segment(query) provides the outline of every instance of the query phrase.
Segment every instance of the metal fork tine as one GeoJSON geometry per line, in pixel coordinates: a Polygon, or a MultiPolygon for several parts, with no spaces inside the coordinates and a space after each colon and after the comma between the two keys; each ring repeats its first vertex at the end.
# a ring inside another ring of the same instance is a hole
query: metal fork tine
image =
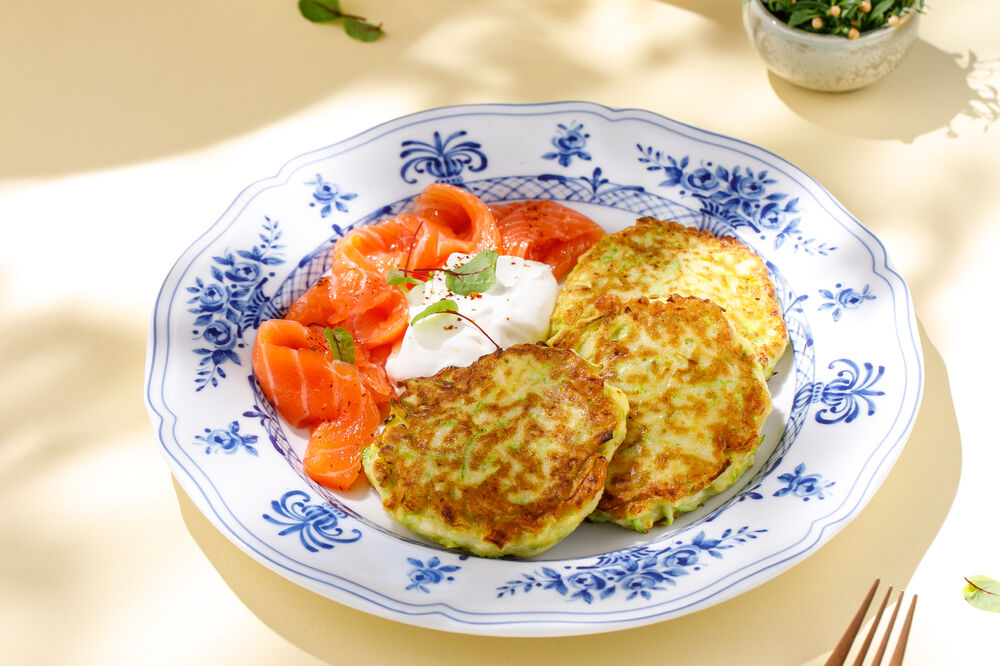
{"type": "Polygon", "coordinates": [[[896,647],[890,659],[889,666],[901,666],[907,643],[917,600],[917,595],[914,595],[911,601],[903,624],[900,630],[896,647]]]}
{"type": "Polygon", "coordinates": [[[857,612],[851,622],[846,631],[834,649],[827,661],[825,666],[842,666],[845,662],[850,651],[853,642],[861,626],[868,609],[874,597],[877,588],[881,579],[876,579],[868,592],[862,605],[857,612]]]}
{"type": "Polygon", "coordinates": [[[904,592],[902,589],[895,604],[877,652],[872,662],[873,666],[878,666],[881,662],[883,656],[888,646],[889,639],[902,602],[904,592]]]}
{"type": "Polygon", "coordinates": [[[866,655],[870,647],[888,602],[893,589],[891,585],[886,591],[882,601],[878,610],[874,617],[868,632],[856,658],[853,666],[861,666],[866,655]]]}

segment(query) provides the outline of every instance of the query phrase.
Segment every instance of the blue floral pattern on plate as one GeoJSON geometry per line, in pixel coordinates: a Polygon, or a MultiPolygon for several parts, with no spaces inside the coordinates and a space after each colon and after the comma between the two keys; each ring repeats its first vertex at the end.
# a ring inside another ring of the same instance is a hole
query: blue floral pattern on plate
{"type": "Polygon", "coordinates": [[[663,548],[640,547],[600,557],[596,564],[569,567],[563,572],[548,566],[522,575],[521,579],[509,581],[497,588],[499,598],[519,592],[526,593],[535,589],[555,591],[570,601],[580,600],[588,604],[607,599],[620,592],[629,601],[637,596],[650,600],[655,592],[665,590],[664,585],[677,585],[678,578],[701,570],[705,566],[704,555],[721,560],[726,549],[756,538],[767,530],[751,530],[745,525],[737,530],[727,529],[717,538],[711,539],[702,531],[689,541],[677,541],[663,548]]]}
{"type": "Polygon", "coordinates": [[[254,456],[258,456],[258,450],[252,445],[258,441],[258,435],[241,433],[241,427],[238,421],[234,420],[226,428],[216,429],[204,428],[204,434],[196,435],[195,438],[199,444],[204,446],[205,453],[210,454],[214,452],[220,452],[228,454],[233,454],[239,451],[245,451],[254,456]]]}
{"type": "Polygon", "coordinates": [[[871,362],[865,362],[862,367],[850,359],[838,359],[830,363],[830,369],[841,367],[835,379],[828,382],[813,382],[799,389],[795,397],[794,404],[799,406],[803,404],[821,402],[826,406],[815,413],[815,420],[820,424],[850,423],[862,414],[862,404],[865,408],[865,414],[871,417],[875,412],[875,398],[886,394],[882,391],[872,387],[882,379],[885,370],[884,366],[875,367],[871,362]]]}
{"type": "Polygon", "coordinates": [[[316,552],[322,549],[331,550],[338,544],[347,544],[359,541],[363,537],[360,529],[352,528],[348,533],[339,523],[348,518],[347,514],[329,503],[325,502],[310,504],[311,498],[307,493],[299,490],[292,490],[285,493],[277,500],[271,502],[271,507],[276,516],[265,513],[261,516],[268,522],[284,528],[277,534],[282,537],[292,534],[298,535],[300,544],[309,552],[316,552]]]}
{"type": "Polygon", "coordinates": [[[406,559],[411,568],[408,575],[410,581],[405,590],[415,590],[426,593],[430,593],[432,587],[444,582],[453,582],[456,577],[449,575],[462,569],[457,565],[444,565],[438,556],[433,556],[425,562],[419,559],[410,557],[406,559]]]}
{"type": "Polygon", "coordinates": [[[866,301],[875,300],[875,295],[871,293],[870,285],[865,284],[860,291],[844,286],[839,282],[834,287],[835,291],[827,289],[819,289],[819,295],[826,300],[819,307],[819,311],[830,310],[834,321],[839,321],[844,311],[857,309],[866,301]]]}
{"type": "Polygon", "coordinates": [[[821,475],[816,473],[806,474],[806,467],[805,463],[799,463],[792,473],[785,473],[778,476],[778,481],[788,484],[774,493],[775,497],[790,495],[800,498],[804,501],[808,501],[812,498],[825,499],[824,491],[828,491],[836,483],[832,481],[825,481],[821,475]]]}
{"type": "Polygon", "coordinates": [[[195,339],[201,339],[206,346],[195,348],[194,353],[201,357],[195,380],[198,392],[207,386],[218,387],[219,380],[226,377],[225,366],[229,364],[242,365],[238,350],[245,347],[244,334],[260,325],[260,310],[268,300],[263,287],[276,274],[266,269],[284,263],[281,253],[283,246],[278,243],[282,235],[277,221],[266,218],[257,240],[248,250],[226,251],[221,255],[212,257],[213,265],[209,267],[210,281],[196,277],[192,286],[187,287],[187,292],[192,295],[186,302],[190,305],[188,312],[195,314],[192,331],[195,339]]]}
{"type": "Polygon", "coordinates": [[[555,149],[542,155],[542,159],[551,160],[556,160],[560,166],[569,167],[574,157],[586,161],[591,161],[591,155],[585,150],[587,139],[591,136],[584,131],[583,124],[574,122],[569,124],[557,123],[557,134],[551,139],[551,143],[555,149]]]}
{"type": "MultiPolygon", "coordinates": [[[[807,501],[811,498],[825,499],[824,491],[829,492],[831,487],[837,482],[825,480],[821,474],[815,473],[805,474],[806,467],[804,463],[799,463],[792,473],[785,473],[778,476],[776,480],[785,485],[771,494],[772,497],[793,496],[807,501]]],[[[740,493],[736,499],[737,503],[748,500],[763,500],[764,496],[762,486],[771,478],[767,476],[764,480],[758,481],[740,493]]]]}
{"type": "Polygon", "coordinates": [[[400,158],[406,160],[400,170],[400,176],[406,183],[416,183],[417,179],[413,174],[429,174],[433,180],[453,184],[461,184],[463,180],[463,172],[467,169],[471,172],[481,172],[487,167],[488,161],[480,143],[470,140],[460,140],[468,133],[464,130],[459,130],[442,139],[440,133],[435,131],[431,142],[412,140],[403,141],[400,158]]]}
{"type": "Polygon", "coordinates": [[[798,197],[790,197],[787,192],[774,190],[778,180],[770,176],[767,170],[755,171],[749,167],[738,165],[730,167],[713,164],[710,160],[694,168],[688,155],[677,158],[652,147],[636,144],[640,154],[638,161],[646,166],[647,171],[661,171],[666,178],[658,184],[662,187],[679,187],[681,196],[690,196],[701,201],[701,211],[736,228],[746,227],[765,238],[765,232],[778,231],[773,240],[774,248],[779,249],[789,241],[793,251],[801,249],[807,254],[826,255],[837,248],[815,238],[806,238],[800,230],[801,214],[798,197]]]}
{"type": "Polygon", "coordinates": [[[313,201],[309,203],[310,208],[319,206],[321,217],[326,218],[334,209],[342,213],[349,213],[349,208],[347,203],[355,199],[358,194],[351,192],[343,192],[338,186],[323,179],[320,174],[316,174],[314,178],[304,184],[314,187],[312,194],[313,201]]]}
{"type": "Polygon", "coordinates": [[[866,504],[899,453],[915,417],[923,382],[919,340],[907,287],[892,268],[879,241],[807,175],[767,151],[649,113],[574,102],[536,105],[479,105],[438,109],[390,121],[355,138],[293,158],[275,176],[248,186],[210,229],[192,244],[168,275],[156,304],[149,342],[146,400],[168,464],[193,501],[227,537],[264,565],[314,591],[347,605],[407,623],[457,632],[503,635],[568,635],[643,625],[705,608],[759,584],[807,556],[845,525],[866,504]],[[313,484],[301,471],[306,434],[282,423],[250,374],[250,344],[261,319],[280,315],[328,266],[330,246],[349,228],[404,211],[421,189],[435,180],[459,184],[488,202],[548,197],[581,208],[612,232],[647,214],[743,239],[768,262],[789,329],[790,349],[769,382],[775,405],[757,461],[738,485],[666,526],[640,536],[611,526],[584,524],[556,547],[531,561],[463,559],[415,537],[391,521],[366,488],[338,494],[313,484]],[[250,440],[251,425],[271,442],[271,448],[250,440]],[[843,325],[858,310],[864,312],[864,327],[843,325]],[[367,174],[344,189],[341,173],[367,174]]]}

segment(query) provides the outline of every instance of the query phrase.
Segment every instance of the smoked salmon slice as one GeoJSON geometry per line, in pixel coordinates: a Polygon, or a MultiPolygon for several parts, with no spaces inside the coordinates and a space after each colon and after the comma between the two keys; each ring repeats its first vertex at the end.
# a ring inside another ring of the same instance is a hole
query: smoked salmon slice
{"type": "Polygon", "coordinates": [[[358,404],[358,409],[345,413],[336,421],[323,421],[312,430],[303,459],[303,468],[310,478],[327,487],[348,490],[358,478],[361,468],[361,457],[363,449],[375,439],[381,419],[378,409],[370,402],[358,404]]]}
{"type": "Polygon", "coordinates": [[[557,280],[561,280],[576,263],[580,255],[605,234],[604,230],[587,216],[551,200],[529,200],[524,202],[501,203],[491,205],[501,238],[500,251],[502,255],[514,256],[542,262],[550,265],[557,280]]]}
{"type": "Polygon", "coordinates": [[[435,183],[428,186],[414,201],[413,214],[424,219],[431,227],[438,227],[441,231],[439,259],[446,259],[453,252],[472,253],[487,249],[499,249],[501,240],[493,214],[488,206],[477,197],[463,188],[443,183],[435,183]]]}
{"type": "Polygon", "coordinates": [[[336,243],[334,252],[341,259],[370,275],[386,276],[390,270],[404,267],[405,259],[416,245],[418,231],[424,227],[422,218],[409,214],[402,214],[377,223],[354,228],[336,243]]]}
{"type": "Polygon", "coordinates": [[[374,399],[368,394],[357,365],[332,359],[321,330],[311,329],[291,320],[271,319],[262,323],[256,337],[252,354],[252,362],[254,373],[265,395],[269,399],[283,419],[295,427],[309,427],[325,421],[338,421],[346,414],[356,413],[367,402],[374,406],[374,399]]]}
{"type": "Polygon", "coordinates": [[[402,337],[407,324],[407,305],[405,295],[399,290],[386,284],[384,276],[368,273],[356,266],[336,259],[329,274],[322,277],[292,304],[285,317],[307,326],[316,325],[327,327],[343,326],[351,332],[357,343],[369,348],[389,344],[402,337]]]}
{"type": "Polygon", "coordinates": [[[403,292],[395,288],[387,287],[370,301],[368,307],[349,317],[340,324],[351,332],[356,342],[368,349],[392,343],[403,337],[408,324],[409,304],[403,292]]]}

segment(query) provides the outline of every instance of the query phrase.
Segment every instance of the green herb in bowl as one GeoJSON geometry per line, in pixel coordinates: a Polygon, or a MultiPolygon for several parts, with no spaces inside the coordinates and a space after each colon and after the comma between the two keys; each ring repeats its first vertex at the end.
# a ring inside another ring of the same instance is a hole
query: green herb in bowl
{"type": "Polygon", "coordinates": [[[839,35],[855,40],[865,32],[885,26],[897,26],[905,13],[923,13],[925,0],[822,0],[763,0],[764,6],[777,18],[791,27],[817,33],[839,35]]]}

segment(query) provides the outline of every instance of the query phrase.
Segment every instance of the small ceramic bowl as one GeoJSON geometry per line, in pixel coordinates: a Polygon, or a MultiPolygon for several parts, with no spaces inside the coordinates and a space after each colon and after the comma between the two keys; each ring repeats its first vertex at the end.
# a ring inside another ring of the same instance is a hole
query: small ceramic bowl
{"type": "Polygon", "coordinates": [[[745,0],[743,4],[743,21],[749,39],[769,69],[780,77],[805,88],[824,91],[846,91],[861,88],[877,81],[888,75],[904,57],[918,36],[919,14],[905,13],[896,27],[887,26],[867,32],[853,40],[837,35],[818,34],[790,27],[770,13],[760,0],[745,0]]]}

